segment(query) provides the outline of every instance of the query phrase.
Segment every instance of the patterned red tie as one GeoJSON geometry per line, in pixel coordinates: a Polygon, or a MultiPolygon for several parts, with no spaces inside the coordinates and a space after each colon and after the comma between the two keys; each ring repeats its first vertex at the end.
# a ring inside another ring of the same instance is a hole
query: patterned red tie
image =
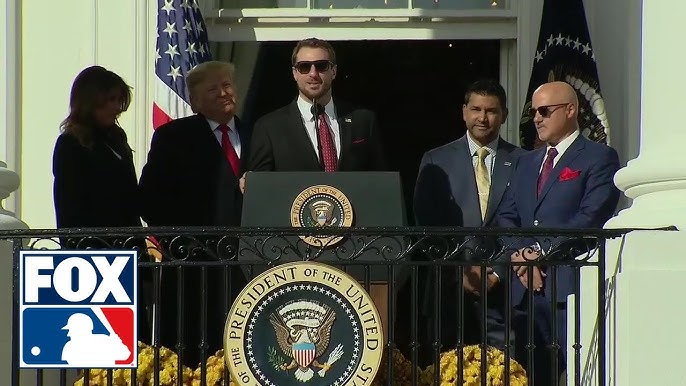
{"type": "Polygon", "coordinates": [[[235,176],[240,176],[240,161],[238,156],[229,138],[228,131],[231,129],[225,124],[220,124],[219,128],[222,134],[221,140],[223,152],[233,171],[235,176]]]}
{"type": "Polygon", "coordinates": [[[551,147],[547,153],[547,157],[544,162],[541,172],[539,175],[537,186],[537,197],[539,197],[544,186],[552,171],[555,157],[559,154],[555,147],[551,147]]]}
{"type": "Polygon", "coordinates": [[[326,119],[326,113],[319,114],[319,136],[324,169],[325,172],[333,172],[337,170],[337,154],[333,139],[331,130],[326,119]]]}

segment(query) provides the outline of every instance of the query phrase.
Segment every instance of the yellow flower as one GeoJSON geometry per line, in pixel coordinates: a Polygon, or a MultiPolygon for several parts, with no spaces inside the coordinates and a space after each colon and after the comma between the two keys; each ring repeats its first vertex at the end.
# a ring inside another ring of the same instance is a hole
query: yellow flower
{"type": "MultiPolygon", "coordinates": [[[[154,348],[138,342],[139,353],[138,356],[138,366],[136,374],[136,386],[151,385],[154,381],[154,348]]],[[[159,351],[160,369],[159,374],[160,386],[172,386],[177,384],[178,366],[178,356],[172,351],[162,346],[159,351]]],[[[112,371],[112,384],[115,386],[134,386],[131,382],[131,370],[127,369],[117,369],[112,371]]],[[[90,372],[89,386],[103,386],[107,385],[107,370],[101,369],[92,369],[90,372]]],[[[193,373],[190,369],[184,366],[182,369],[183,378],[182,385],[190,385],[193,373]]],[[[73,384],[76,386],[86,386],[82,377],[73,384]]]]}
{"type": "MultiPolygon", "coordinates": [[[[463,348],[462,352],[463,362],[463,386],[481,386],[481,372],[482,354],[480,345],[471,345],[463,348]]],[[[504,384],[504,379],[505,375],[504,368],[505,358],[503,352],[492,347],[487,347],[486,352],[486,381],[488,386],[498,386],[504,384]]],[[[443,386],[453,385],[457,381],[458,359],[455,349],[441,354],[439,366],[440,370],[440,384],[443,386]]],[[[524,369],[515,361],[510,358],[510,381],[512,386],[526,386],[528,381],[524,369]]],[[[426,368],[421,374],[419,385],[433,385],[433,380],[435,372],[433,365],[426,368]]]]}

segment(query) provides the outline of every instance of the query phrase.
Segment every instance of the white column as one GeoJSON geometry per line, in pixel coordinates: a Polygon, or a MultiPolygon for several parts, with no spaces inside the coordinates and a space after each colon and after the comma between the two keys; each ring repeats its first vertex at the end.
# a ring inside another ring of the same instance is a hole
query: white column
{"type": "MultiPolygon", "coordinates": [[[[686,133],[683,129],[684,92],[686,80],[683,76],[683,64],[686,60],[686,52],[675,48],[679,38],[686,35],[686,27],[681,16],[686,13],[686,3],[671,1],[643,1],[642,38],[640,151],[638,156],[616,174],[615,183],[634,203],[606,224],[606,228],[646,228],[676,226],[682,231],[635,231],[622,238],[608,243],[607,256],[607,345],[608,384],[625,386],[642,385],[680,385],[686,383],[680,351],[686,344],[683,328],[686,312],[681,304],[686,290],[686,260],[683,256],[686,240],[686,133]]],[[[583,277],[582,308],[585,354],[594,328],[595,302],[591,290],[595,284],[593,271],[583,277]]],[[[593,374],[589,369],[585,376],[593,374]]]]}
{"type": "MultiPolygon", "coordinates": [[[[13,272],[13,254],[12,245],[10,241],[1,240],[0,245],[0,325],[4,327],[0,329],[0,357],[4,359],[0,363],[0,384],[6,385],[10,385],[11,369],[12,337],[12,294],[13,272]]],[[[0,230],[23,229],[27,228],[26,224],[15,217],[13,212],[4,209],[2,203],[10,194],[18,189],[19,185],[19,176],[14,172],[6,168],[7,164],[0,160],[0,230]]]]}

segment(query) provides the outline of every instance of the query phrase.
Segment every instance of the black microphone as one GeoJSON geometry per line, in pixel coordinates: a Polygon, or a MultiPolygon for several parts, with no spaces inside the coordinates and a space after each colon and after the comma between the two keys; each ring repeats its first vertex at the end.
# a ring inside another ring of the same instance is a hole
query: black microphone
{"type": "Polygon", "coordinates": [[[311,107],[310,112],[315,116],[315,120],[320,114],[324,113],[324,106],[323,106],[320,104],[316,103],[316,100],[313,100],[313,103],[311,107]]]}
{"type": "Polygon", "coordinates": [[[314,119],[314,130],[316,135],[317,141],[317,146],[319,158],[320,165],[323,169],[324,165],[323,152],[321,144],[321,140],[319,132],[319,117],[324,111],[324,107],[320,104],[317,103],[316,99],[312,98],[312,103],[313,101],[310,111],[313,115],[314,119]]]}

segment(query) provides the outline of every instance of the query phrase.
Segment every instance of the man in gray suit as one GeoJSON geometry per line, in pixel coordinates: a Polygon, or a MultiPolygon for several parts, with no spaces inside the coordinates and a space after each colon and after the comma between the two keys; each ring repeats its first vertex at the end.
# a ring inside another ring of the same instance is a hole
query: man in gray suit
{"type": "MultiPolygon", "coordinates": [[[[425,226],[487,227],[495,225],[494,215],[519,157],[525,151],[500,138],[500,128],[507,118],[506,97],[504,89],[498,82],[491,80],[481,80],[470,85],[465,94],[463,116],[467,129],[467,134],[459,139],[425,153],[422,159],[414,197],[414,211],[417,225],[425,226]]],[[[425,308],[431,319],[439,315],[441,328],[440,338],[443,349],[456,345],[460,326],[464,336],[463,343],[469,344],[481,342],[484,335],[488,344],[501,348],[505,345],[504,306],[504,296],[506,292],[498,280],[498,273],[489,268],[487,278],[487,317],[485,321],[480,320],[481,310],[481,267],[465,267],[463,277],[464,291],[457,287],[455,270],[444,269],[441,276],[441,299],[440,312],[436,312],[433,305],[436,295],[433,282],[428,284],[426,296],[427,300],[425,308]],[[464,325],[460,324],[456,299],[464,292],[464,325]]],[[[470,245],[460,254],[460,258],[473,261],[490,255],[490,251],[495,247],[495,238],[477,237],[464,241],[470,245]]],[[[435,332],[431,330],[429,340],[433,341],[435,332]]]]}

